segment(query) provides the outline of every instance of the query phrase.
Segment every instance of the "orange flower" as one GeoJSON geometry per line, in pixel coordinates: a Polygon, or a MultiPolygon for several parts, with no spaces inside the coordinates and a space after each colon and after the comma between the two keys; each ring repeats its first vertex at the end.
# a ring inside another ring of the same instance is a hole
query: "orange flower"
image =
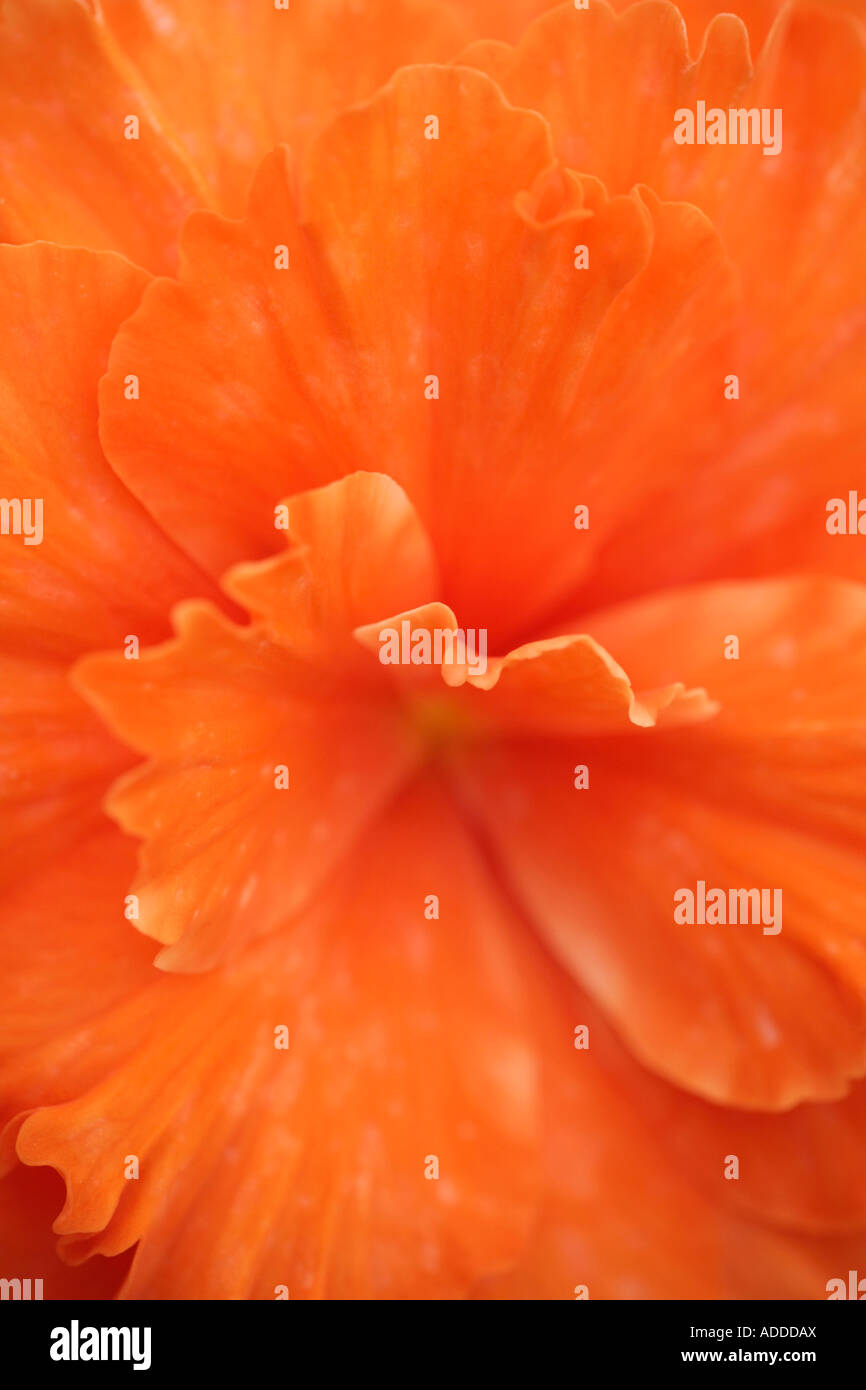
{"type": "Polygon", "coordinates": [[[44,1277],[46,1297],[309,1298],[826,1297],[827,1281],[866,1259],[866,876],[865,572],[860,538],[828,529],[827,501],[862,490],[866,31],[837,4],[745,5],[755,31],[695,0],[684,20],[667,0],[585,10],[541,5],[273,4],[192,0],[7,0],[0,40],[3,235],[0,257],[4,494],[40,506],[41,527],[0,535],[4,756],[2,976],[3,1275],[44,1277]],[[782,111],[782,146],[677,142],[675,112],[706,107],[782,111]],[[67,1185],[54,1258],[47,1234],[58,1182],[67,1185]],[[730,907],[730,922],[704,911],[714,889],[730,907]],[[57,45],[50,93],[38,53],[57,45]]]}

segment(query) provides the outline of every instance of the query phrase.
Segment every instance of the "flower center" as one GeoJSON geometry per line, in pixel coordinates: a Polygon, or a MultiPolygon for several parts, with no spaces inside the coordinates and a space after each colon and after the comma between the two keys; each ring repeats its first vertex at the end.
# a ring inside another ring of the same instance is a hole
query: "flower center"
{"type": "Polygon", "coordinates": [[[460,744],[478,735],[481,729],[481,721],[463,696],[447,690],[437,691],[426,690],[422,693],[412,693],[404,699],[409,720],[414,730],[420,734],[432,758],[447,756],[460,744]]]}

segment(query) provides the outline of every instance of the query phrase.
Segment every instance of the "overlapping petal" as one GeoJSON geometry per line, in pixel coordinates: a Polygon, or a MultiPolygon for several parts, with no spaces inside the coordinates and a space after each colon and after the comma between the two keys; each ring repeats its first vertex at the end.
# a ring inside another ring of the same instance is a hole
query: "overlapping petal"
{"type": "Polygon", "coordinates": [[[456,9],[430,0],[370,0],[362,8],[347,0],[307,0],[279,10],[270,0],[170,0],[157,4],[144,0],[5,0],[0,25],[0,234],[9,241],[42,239],[119,251],[154,272],[175,270],[180,225],[192,209],[212,206],[233,215],[241,211],[253,169],[268,150],[284,139],[297,146],[342,106],[372,94],[402,62],[449,60],[470,37],[456,9]]]}
{"type": "Polygon", "coordinates": [[[63,1185],[58,1175],[46,1168],[30,1169],[20,1164],[0,1182],[0,1229],[2,1233],[2,1278],[30,1280],[30,1296],[46,1299],[105,1300],[115,1297],[125,1278],[131,1257],[128,1253],[110,1260],[98,1256],[81,1266],[73,1268],[60,1259],[56,1251],[56,1237],[51,1231],[52,1222],[63,1201],[63,1185]]]}
{"type": "Polygon", "coordinates": [[[187,214],[206,199],[206,189],[180,146],[166,129],[161,114],[137,85],[135,73],[88,5],[76,0],[5,0],[0,17],[0,234],[5,241],[24,242],[45,239],[68,245],[118,251],[148,269],[161,270],[175,266],[178,229],[187,214]]]}
{"type": "Polygon", "coordinates": [[[3,564],[0,580],[0,616],[5,650],[39,652],[67,659],[85,650],[122,641],[128,632],[150,641],[165,634],[167,609],[180,598],[214,591],[185,556],[176,549],[107,465],[99,443],[95,393],[117,327],[138,305],[148,277],[118,256],[38,244],[24,247],[0,246],[0,314],[6,330],[6,347],[0,377],[0,400],[5,424],[0,449],[4,497],[41,503],[41,527],[1,536],[3,564]]]}
{"type": "Polygon", "coordinates": [[[687,586],[612,608],[609,600],[708,576],[865,572],[858,537],[827,534],[825,501],[863,487],[862,428],[866,32],[844,0],[745,0],[715,19],[707,0],[588,6],[417,0],[301,0],[286,11],[250,0],[7,0],[0,14],[0,235],[112,247],[129,257],[41,244],[0,247],[0,307],[14,347],[0,376],[7,421],[3,489],[44,501],[45,537],[0,536],[4,735],[0,1025],[4,1259],[44,1261],[54,1295],[204,1297],[568,1297],[824,1297],[827,1279],[866,1259],[862,1158],[866,1141],[865,588],[824,578],[687,586]],[[783,110],[783,150],[677,145],[673,112],[697,101],[783,110]],[[488,662],[383,668],[379,639],[393,625],[428,634],[474,627],[490,638],[488,662]],[[718,925],[677,920],[674,895],[700,885],[772,897],[773,918],[718,925]],[[59,1263],[46,1234],[58,1184],[45,1164],[65,1178],[59,1263]],[[178,279],[152,282],[131,263],[172,271],[179,225],[190,209],[178,279]],[[35,53],[56,53],[51,90],[35,53]],[[107,363],[98,437],[94,385],[107,363]]]}
{"type": "MultiPolygon", "coordinates": [[[[273,1297],[282,1285],[293,1297],[451,1297],[512,1260],[524,1241],[535,1200],[534,1055],[523,1018],[521,981],[510,951],[508,913],[441,792],[429,783],[401,801],[358,851],[331,890],[279,934],[246,953],[233,970],[192,977],[163,977],[117,1005],[79,1048],[85,1057],[115,1046],[115,1064],[83,1093],[32,1114],[10,1132],[25,1163],[57,1166],[67,1181],[67,1204],[56,1224],[66,1259],[76,1262],[94,1251],[115,1253],[141,1240],[124,1293],[130,1297],[273,1297]],[[139,1179],[124,1177],[130,1154],[139,1158],[139,1179]],[[430,893],[438,896],[438,918],[427,909],[430,893]],[[284,1027],[289,1047],[275,1045],[284,1027]]],[[[55,1029],[47,1053],[62,1057],[70,1042],[55,1029]]]]}
{"type": "Polygon", "coordinates": [[[639,1058],[683,1087],[718,1102],[775,1111],[805,1100],[841,1097],[866,1067],[866,877],[863,872],[863,673],[866,590],[832,581],[804,581],[762,586],[722,586],[674,593],[599,616],[592,629],[639,683],[665,683],[673,670],[720,702],[715,717],[686,728],[633,737],[479,747],[458,769],[499,865],[561,961],[606,1009],[639,1058]],[[699,880],[709,889],[765,889],[774,914],[727,926],[678,923],[674,913],[678,890],[698,891],[699,880]],[[731,635],[741,643],[739,660],[725,660],[731,635]],[[588,786],[574,777],[579,765],[588,769],[588,786]]]}
{"type": "Polygon", "coordinates": [[[537,955],[524,961],[524,977],[535,1004],[540,1066],[545,1184],[538,1217],[523,1256],[508,1273],[480,1283],[474,1294],[482,1298],[575,1300],[594,1299],[825,1298],[828,1280],[862,1264],[866,1238],[860,1174],[864,1115],[862,1087],[856,1110],[846,1104],[805,1107],[789,1116],[769,1118],[697,1103],[641,1069],[584,996],[537,955]],[[739,1176],[730,1181],[731,1157],[739,1158],[739,1176]]]}
{"type": "Polygon", "coordinates": [[[118,336],[101,398],[102,438],[116,471],[176,538],[212,572],[272,550],[272,510],[279,497],[358,469],[386,472],[403,485],[431,534],[441,566],[445,600],[468,625],[486,625],[500,651],[568,593],[623,514],[682,471],[717,436],[722,397],[722,344],[732,308],[730,271],[713,229],[692,207],[663,205],[648,191],[609,200],[594,181],[569,181],[551,206],[551,153],[545,126],[535,115],[508,107],[492,82],[465,69],[405,69],[375,100],[340,118],[314,146],[302,170],[299,208],[284,155],[267,159],[257,178],[247,219],[235,224],[202,215],[188,225],[181,283],[158,282],[118,336]],[[140,373],[143,395],[132,412],[121,387],[130,371],[140,373]],[[575,530],[576,507],[589,507],[590,527],[575,530]],[[167,452],[178,459],[169,485],[162,464],[167,452]],[[587,246],[590,266],[576,269],[576,247],[587,246]],[[652,371],[634,371],[637,344],[652,371]],[[438,120],[439,139],[425,139],[429,117],[438,120]],[[613,440],[607,424],[613,413],[624,424],[613,440]]]}
{"type": "Polygon", "coordinates": [[[370,816],[385,806],[417,760],[417,741],[390,709],[376,700],[350,699],[338,680],[298,660],[256,628],[238,628],[206,605],[183,605],[176,613],[177,638],[129,663],[119,656],[94,656],[79,664],[75,680],[118,734],[150,759],[114,787],[107,805],[125,829],[145,838],[139,873],[131,889],[139,900],[138,928],[166,945],[158,960],[163,969],[207,969],[298,909],[357,838],[370,816]]]}
{"type": "Polygon", "coordinates": [[[112,1037],[104,1025],[114,1010],[139,991],[150,974],[153,946],[130,929],[128,888],[135,866],[135,843],[107,821],[84,832],[79,842],[53,854],[40,874],[26,876],[4,893],[0,911],[0,963],[6,984],[0,1032],[0,1127],[29,1106],[56,1103],[92,1085],[122,1057],[135,1038],[127,1034],[112,1037]]]}
{"type": "Polygon", "coordinates": [[[3,500],[3,533],[0,537],[0,655],[3,762],[0,790],[3,880],[44,864],[62,845],[88,829],[99,814],[99,802],[111,779],[129,765],[129,757],[67,684],[69,662],[94,646],[112,646],[119,652],[129,636],[143,643],[166,635],[168,606],[184,595],[213,591],[209,581],[167,538],[109,468],[98,442],[96,390],[117,325],[138,304],[147,276],[116,255],[38,245],[0,248],[0,311],[6,335],[0,389],[4,428],[0,448],[3,500]]]}
{"type": "MultiPolygon", "coordinates": [[[[813,571],[864,577],[862,548],[827,532],[828,500],[866,489],[860,441],[864,428],[862,379],[866,363],[866,262],[862,187],[866,171],[866,29],[840,6],[797,3],[785,6],[753,65],[745,26],[729,14],[716,18],[690,56],[680,13],[664,0],[625,6],[618,16],[600,0],[584,12],[563,4],[534,23],[516,46],[480,44],[460,57],[496,77],[510,101],[541,111],[549,119],[558,153],[565,162],[605,180],[611,192],[622,192],[641,178],[665,199],[688,199],[707,214],[722,237],[744,287],[744,307],[719,374],[732,394],[712,416],[710,447],[693,449],[689,486],[661,479],[650,510],[639,493],[606,545],[578,600],[587,606],[697,578],[813,571]],[[769,157],[761,143],[677,143],[673,135],[678,111],[696,109],[699,100],[708,108],[767,111],[779,122],[780,148],[769,157]]],[[[643,459],[656,471],[659,461],[644,438],[643,459]]]]}
{"type": "Polygon", "coordinates": [[[237,565],[223,580],[226,590],[256,616],[279,643],[302,658],[339,666],[340,674],[358,679],[370,670],[369,663],[360,661],[353,635],[356,628],[402,605],[431,599],[439,589],[438,564],[429,538],[402,487],[383,474],[355,473],[325,487],[298,495],[277,507],[278,515],[287,517],[288,552],[257,564],[237,565]]]}

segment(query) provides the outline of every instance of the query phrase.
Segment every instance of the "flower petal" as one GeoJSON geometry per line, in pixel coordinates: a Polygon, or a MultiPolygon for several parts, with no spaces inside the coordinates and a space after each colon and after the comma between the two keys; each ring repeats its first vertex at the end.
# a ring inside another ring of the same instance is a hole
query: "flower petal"
{"type": "Polygon", "coordinates": [[[666,682],[674,669],[689,684],[703,684],[722,707],[715,718],[692,727],[576,743],[475,749],[476,765],[461,763],[469,797],[505,873],[557,955],[605,1009],[642,1062],[685,1088],[722,1104],[777,1110],[807,1099],[837,1099],[866,1068],[866,916],[863,677],[866,660],[866,590],[826,580],[771,585],[718,586],[639,602],[591,624],[603,644],[640,684],[666,682]],[[682,888],[697,894],[699,881],[716,890],[768,890],[768,914],[745,924],[679,924],[673,912],[682,888]],[[740,662],[723,657],[729,635],[740,635],[740,662]],[[575,790],[574,764],[589,768],[589,785],[575,790]]]}
{"type": "Polygon", "coordinates": [[[157,8],[147,0],[99,0],[107,28],[135,69],[140,87],[155,104],[208,190],[207,204],[233,215],[240,214],[254,165],[275,145],[284,141],[296,149],[339,110],[371,95],[401,64],[450,60],[465,40],[465,29],[456,7],[433,0],[366,0],[362,6],[351,0],[299,0],[282,11],[267,0],[224,0],[215,8],[210,0],[167,0],[157,8]]]}
{"type": "Polygon", "coordinates": [[[19,1163],[11,1173],[0,1181],[0,1262],[4,1278],[31,1279],[31,1296],[35,1296],[35,1279],[41,1280],[40,1297],[46,1300],[107,1300],[115,1297],[127,1274],[132,1258],[127,1253],[109,1261],[100,1256],[79,1267],[73,1268],[59,1259],[55,1249],[56,1239],[51,1230],[52,1221],[63,1202],[63,1185],[57,1174],[47,1169],[29,1169],[19,1163]]]}
{"type": "Polygon", "coordinates": [[[112,780],[129,767],[133,758],[106,731],[104,725],[70,686],[64,664],[50,658],[11,656],[0,659],[0,883],[14,882],[34,871],[41,873],[63,847],[90,832],[95,824],[103,819],[100,803],[112,780]]]}
{"type": "Polygon", "coordinates": [[[182,595],[213,591],[208,581],[170,542],[109,468],[98,442],[95,393],[116,327],[138,303],[147,277],[116,255],[39,245],[0,248],[0,313],[8,344],[0,368],[0,401],[4,422],[0,459],[4,493],[0,558],[0,640],[3,773],[0,779],[0,843],[3,879],[43,866],[61,846],[90,828],[109,780],[129,765],[129,758],[67,684],[68,664],[93,645],[120,648],[131,636],[142,642],[165,636],[167,608],[182,595]]]}
{"type": "Polygon", "coordinates": [[[438,590],[438,569],[431,542],[404,491],[392,479],[380,474],[356,473],[322,488],[298,495],[284,504],[289,516],[290,552],[256,564],[236,566],[223,581],[223,587],[261,621],[271,636],[289,650],[307,659],[339,660],[341,670],[360,674],[369,664],[352,660],[359,655],[352,635],[355,628],[403,604],[425,601],[438,590]]]}
{"type": "Polygon", "coordinates": [[[103,1071],[127,1055],[131,1037],[106,1031],[105,1022],[127,997],[141,990],[151,973],[152,945],[130,928],[125,897],[135,864],[135,844],[104,818],[75,844],[54,855],[39,874],[23,880],[5,892],[0,907],[0,970],[5,990],[0,1030],[0,1128],[19,1111],[35,1105],[57,1103],[94,1084],[103,1071]]]}
{"type": "Polygon", "coordinates": [[[128,1057],[78,1100],[30,1115],[21,1125],[16,1147],[25,1163],[55,1165],[67,1180],[67,1204],[56,1225],[69,1260],[139,1244],[125,1297],[274,1298],[280,1284],[293,1297],[453,1297],[513,1259],[525,1238],[536,1198],[533,1053],[522,1020],[522,985],[512,957],[509,919],[475,853],[434,785],[407,795],[365,841],[333,888],[283,931],[247,951],[233,970],[193,977],[163,977],[148,993],[159,1002],[160,1017],[145,1025],[142,1001],[123,1003],[105,1023],[106,1034],[122,1037],[128,1057]],[[140,1180],[123,1179],[128,1154],[140,1158],[140,1180]],[[424,909],[430,892],[441,894],[438,920],[424,909]],[[289,1049],[275,1047],[275,1029],[288,1028],[289,1049]]]}
{"type": "Polygon", "coordinates": [[[501,0],[461,0],[461,7],[471,19],[471,27],[479,39],[515,40],[527,25],[541,13],[550,8],[556,0],[508,0],[507,4],[501,0]]]}
{"type": "Polygon", "coordinates": [[[527,644],[490,663],[484,675],[469,675],[469,686],[486,693],[484,700],[474,699],[470,708],[501,734],[529,733],[545,735],[588,734],[625,731],[630,725],[646,729],[663,719],[666,725],[705,719],[714,715],[715,707],[702,689],[688,690],[679,682],[636,694],[628,676],[603,647],[587,634],[571,634],[527,644]]]}
{"type": "Polygon", "coordinates": [[[0,24],[0,235],[4,241],[48,240],[120,252],[147,268],[164,271],[175,267],[178,228],[189,211],[204,201],[204,189],[145,93],[138,87],[135,74],[89,6],[73,0],[4,0],[0,24]],[[124,134],[130,115],[140,123],[137,139],[124,134]]]}
{"type": "Polygon", "coordinates": [[[38,508],[20,534],[1,535],[0,618],[6,649],[47,652],[67,659],[93,647],[120,644],[127,632],[152,641],[166,634],[166,612],[179,598],[214,591],[200,573],[177,551],[108,467],[98,441],[95,391],[117,326],[137,306],[148,277],[115,255],[38,244],[22,247],[0,246],[0,316],[5,327],[7,348],[0,366],[0,403],[5,424],[0,449],[4,496],[41,502],[41,528],[36,527],[38,508]]]}
{"type": "Polygon", "coordinates": [[[684,152],[673,143],[674,112],[699,96],[724,107],[750,76],[748,41],[743,25],[732,20],[714,25],[696,65],[689,56],[686,32],[680,11],[666,0],[627,6],[619,16],[602,0],[593,0],[585,11],[570,3],[556,6],[528,28],[514,47],[481,44],[469,48],[457,61],[492,73],[512,103],[539,111],[549,120],[559,156],[568,167],[601,179],[611,193],[626,193],[635,183],[646,183],[664,198],[698,200],[690,183],[676,181],[669,169],[684,152]]]}
{"type": "MultiPolygon", "coordinates": [[[[771,1141],[764,1155],[748,1131],[750,1121],[756,1138],[763,1125],[787,1126],[787,1117],[772,1119],[704,1106],[641,1070],[582,994],[557,979],[554,967],[534,961],[524,963],[524,980],[533,1002],[541,1058],[545,1199],[526,1252],[511,1271],[479,1284],[475,1297],[506,1299],[708,1299],[826,1299],[827,1281],[862,1263],[866,1233],[847,1227],[845,1235],[819,1238],[804,1231],[772,1228],[772,1206],[803,1191],[829,1210],[838,1201],[832,1185],[842,1168],[832,1146],[843,1135],[830,1106],[816,1107],[812,1139],[804,1153],[771,1141]],[[768,1195],[769,1210],[738,1211],[742,1188],[768,1195]],[[732,1153],[740,1159],[739,1181],[727,1180],[732,1153]],[[694,1121],[697,1108],[715,1114],[709,1125],[694,1121]]],[[[857,1163],[845,1175],[845,1196],[852,1199],[856,1172],[862,1172],[862,1132],[857,1163]]],[[[804,1132],[788,1128],[789,1141],[804,1137],[804,1132]]],[[[862,1217],[862,1182],[858,1206],[862,1217]]]]}
{"type": "Polygon", "coordinates": [[[252,172],[264,154],[283,139],[298,146],[335,111],[374,92],[401,62],[449,60],[469,35],[453,8],[425,0],[319,0],[279,12],[269,0],[224,0],[216,7],[207,0],[112,0],[4,0],[0,34],[0,236],[11,241],[47,240],[118,251],[155,272],[174,272],[180,226],[194,208],[213,207],[234,215],[241,210],[252,172]],[[140,124],[132,135],[131,116],[140,124]]]}
{"type": "MultiPolygon", "coordinates": [[[[461,58],[496,76],[510,101],[537,109],[549,119],[559,157],[574,167],[603,179],[613,193],[643,179],[664,199],[687,199],[702,209],[717,229],[743,282],[744,304],[737,328],[726,343],[704,436],[693,435],[687,487],[679,475],[662,477],[671,446],[679,448],[679,392],[674,393],[667,433],[641,440],[641,465],[660,484],[648,507],[638,492],[629,516],[621,516],[573,608],[591,608],[629,595],[703,578],[813,571],[865,577],[863,547],[827,532],[827,503],[866,486],[861,444],[866,421],[862,381],[866,365],[866,208],[859,193],[866,177],[866,128],[861,111],[866,82],[866,28],[831,4],[795,3],[785,7],[752,69],[746,30],[731,14],[714,18],[696,61],[690,60],[680,14],[667,2],[627,6],[618,17],[600,0],[584,12],[564,5],[533,24],[516,47],[480,45],[461,58]],[[763,142],[678,144],[674,137],[676,114],[700,102],[711,108],[777,112],[780,146],[770,158],[763,142]]],[[[683,384],[692,380],[691,362],[682,373],[683,384]]],[[[644,368],[647,354],[633,358],[644,368]]]]}
{"type": "Polygon", "coordinates": [[[695,448],[714,437],[713,410],[722,409],[720,344],[733,307],[730,267],[713,229],[694,208],[662,205],[648,190],[610,200],[593,180],[559,180],[564,212],[551,203],[555,175],[545,125],[531,113],[510,109],[490,80],[461,68],[403,70],[378,97],[342,117],[314,144],[302,171],[299,214],[284,156],[276,153],[259,171],[245,223],[229,224],[207,215],[190,219],[181,284],[156,283],[117,338],[101,398],[103,438],[115,468],[171,533],[215,575],[236,560],[261,557],[272,548],[272,505],[288,491],[318,486],[354,468],[386,472],[404,487],[433,539],[444,579],[441,598],[470,626],[487,626],[501,651],[571,590],[606,536],[640,499],[693,466],[695,448]],[[120,386],[130,371],[141,373],[142,397],[132,412],[120,386]],[[590,506],[591,527],[575,530],[575,504],[590,506]],[[575,269],[575,243],[588,247],[589,268],[575,269]],[[622,439],[610,439],[611,414],[623,422],[622,439]],[[436,117],[440,139],[425,140],[425,124],[436,117]],[[659,465],[648,473],[641,455],[653,449],[659,465]],[[274,266],[281,248],[286,247],[289,269],[274,266]],[[492,566],[490,556],[508,553],[509,564],[492,566]]]}
{"type": "Polygon", "coordinates": [[[663,1135],[667,1148],[692,1181],[739,1214],[784,1230],[843,1236],[858,1232],[861,1246],[866,1247],[866,1197],[862,1180],[866,1149],[866,1083],[858,1080],[845,1098],[834,1102],[802,1104],[779,1114],[727,1109],[684,1095],[642,1073],[638,1105],[655,1131],[663,1135]],[[740,1165],[737,1181],[718,1182],[726,1155],[735,1154],[740,1165]]]}
{"type": "Polygon", "coordinates": [[[301,906],[364,828],[370,816],[386,804],[417,759],[417,738],[379,699],[365,700],[329,674],[301,663],[254,628],[237,628],[205,604],[188,604],[176,610],[177,639],[130,662],[114,656],[89,657],[77,666],[76,682],[117,734],[151,759],[114,787],[107,806],[126,830],[145,838],[139,875],[131,889],[140,900],[139,929],[168,945],[157,961],[165,969],[200,970],[235,952],[253,935],[266,931],[301,906]]]}

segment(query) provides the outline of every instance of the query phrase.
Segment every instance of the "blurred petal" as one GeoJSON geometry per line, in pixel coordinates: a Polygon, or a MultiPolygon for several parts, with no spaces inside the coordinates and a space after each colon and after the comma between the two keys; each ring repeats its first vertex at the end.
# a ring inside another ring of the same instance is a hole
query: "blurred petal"
{"type": "Polygon", "coordinates": [[[0,776],[0,843],[4,880],[43,866],[60,847],[90,829],[110,779],[129,765],[129,758],[66,683],[68,662],[94,645],[120,648],[130,635],[143,642],[166,635],[168,607],[181,595],[211,591],[210,583],[171,543],[108,467],[97,438],[96,388],[116,326],[139,302],[147,277],[116,255],[38,245],[0,248],[0,314],[6,334],[0,373],[0,401],[4,423],[0,452],[5,507],[21,506],[19,534],[15,534],[16,514],[12,510],[9,533],[0,537],[0,712],[2,716],[2,772],[0,776]]]}
{"type": "Polygon", "coordinates": [[[132,1258],[127,1254],[109,1260],[97,1257],[78,1267],[72,1267],[60,1260],[55,1250],[56,1240],[51,1228],[53,1219],[63,1204],[63,1185],[58,1175],[47,1169],[29,1169],[18,1163],[12,1172],[0,1181],[0,1265],[4,1278],[38,1279],[42,1281],[41,1296],[46,1300],[107,1300],[115,1297],[125,1278],[132,1258]]]}
{"type": "Polygon", "coordinates": [[[452,1297],[512,1260],[524,1241],[536,1198],[533,1051],[522,1020],[522,986],[512,958],[509,920],[480,862],[434,786],[428,785],[401,801],[352,858],[338,884],[305,915],[246,954],[235,969],[193,977],[164,977],[150,989],[160,1014],[143,1027],[141,1000],[119,1005],[104,1031],[123,1038],[129,1058],[79,1099],[31,1114],[22,1124],[16,1146],[25,1163],[55,1165],[67,1181],[67,1204],[56,1225],[66,1257],[75,1261],[94,1251],[115,1252],[141,1241],[126,1287],[126,1297],[274,1298],[276,1285],[287,1285],[292,1297],[452,1297]],[[124,1162],[130,1153],[140,1157],[140,1181],[124,1181],[124,1162]],[[425,914],[425,894],[441,894],[438,921],[425,914]],[[275,1028],[289,1028],[289,1050],[275,1047],[275,1028]]]}
{"type": "MultiPolygon", "coordinates": [[[[515,1299],[814,1299],[826,1298],[826,1281],[861,1263],[866,1247],[865,1231],[821,1239],[802,1231],[777,1230],[768,1224],[783,1199],[803,1187],[824,1206],[834,1203],[833,1182],[842,1168],[832,1146],[843,1135],[828,1106],[816,1108],[815,1139],[801,1152],[771,1141],[762,1154],[759,1137],[775,1124],[791,1144],[808,1133],[787,1126],[787,1117],[769,1119],[701,1105],[640,1069],[583,997],[538,962],[523,973],[534,1000],[541,1059],[545,1198],[525,1254],[509,1272],[478,1285],[476,1297],[515,1299]],[[738,1214],[730,1206],[741,1201],[741,1189],[767,1196],[769,1207],[738,1214]],[[732,1152],[740,1157],[740,1181],[729,1181],[723,1176],[732,1152]],[[587,1028],[580,1050],[574,1045],[577,1027],[587,1028]],[[715,1111],[709,1125],[693,1113],[715,1111]]],[[[862,1173],[863,1122],[857,1147],[846,1149],[862,1173]]],[[[845,1196],[853,1198],[853,1166],[846,1175],[845,1196]]]]}
{"type": "Polygon", "coordinates": [[[178,228],[188,212],[205,200],[205,189],[162,117],[139,86],[135,72],[89,7],[75,0],[4,0],[0,24],[0,237],[6,241],[49,240],[101,250],[117,250],[148,269],[167,270],[175,265],[178,228]],[[139,122],[138,138],[125,136],[130,115],[139,122]]]}
{"type": "MultiPolygon", "coordinates": [[[[748,32],[752,54],[758,54],[779,14],[785,9],[788,0],[730,0],[730,4],[722,0],[676,0],[676,6],[682,15],[688,30],[690,52],[696,57],[700,52],[704,33],[718,13],[732,13],[742,20],[748,32]]],[[[828,10],[847,13],[862,19],[862,0],[808,0],[814,10],[823,6],[828,10]]],[[[608,0],[614,10],[621,11],[632,5],[645,3],[645,0],[608,0]]]]}
{"type": "Polygon", "coordinates": [[[461,10],[465,12],[470,21],[475,36],[480,39],[515,40],[530,22],[554,4],[557,0],[461,0],[461,10]]]}
{"type": "Polygon", "coordinates": [[[0,248],[0,316],[5,328],[5,350],[0,369],[0,400],[5,427],[0,447],[4,495],[42,501],[41,541],[28,544],[24,534],[2,537],[3,565],[0,580],[0,625],[6,650],[45,651],[67,659],[93,647],[121,643],[128,632],[150,641],[166,634],[166,611],[179,598],[213,590],[192,564],[181,555],[107,465],[98,441],[95,391],[116,329],[139,302],[148,278],[118,256],[39,245],[0,248]]]}
{"type": "MultiPolygon", "coordinates": [[[[639,1106],[655,1132],[663,1136],[666,1148],[694,1182],[728,1207],[753,1220],[789,1230],[842,1237],[856,1233],[861,1250],[866,1250],[866,1194],[862,1180],[866,1149],[866,1082],[856,1081],[847,1096],[836,1102],[801,1104],[781,1114],[733,1110],[709,1104],[641,1074],[639,1106]],[[732,1152],[739,1160],[738,1180],[720,1182],[724,1160],[732,1152]]],[[[827,1278],[839,1271],[827,1270],[827,1278]]]]}
{"type": "Polygon", "coordinates": [[[141,89],[154,102],[208,190],[208,204],[233,215],[241,213],[252,171],[265,153],[283,140],[297,149],[337,111],[367,97],[388,80],[396,68],[407,63],[447,61],[457,52],[467,35],[458,7],[432,0],[298,0],[283,12],[264,0],[168,0],[98,0],[107,28],[135,68],[141,89]]]}
{"type": "Polygon", "coordinates": [[[5,892],[0,909],[0,973],[4,982],[4,1006],[0,1020],[0,1128],[27,1107],[64,1101],[88,1088],[127,1056],[140,1028],[147,1025],[147,1011],[140,1012],[134,1032],[112,1031],[111,1020],[126,999],[139,994],[151,977],[152,944],[131,930],[125,897],[135,863],[135,845],[109,822],[101,823],[72,848],[57,854],[43,872],[5,892]]]}
{"type": "Polygon", "coordinates": [[[103,820],[100,803],[112,780],[129,767],[133,759],[107,732],[103,724],[71,687],[63,664],[48,658],[19,656],[0,659],[0,883],[14,882],[37,869],[40,873],[67,844],[90,833],[95,824],[103,820]]]}

